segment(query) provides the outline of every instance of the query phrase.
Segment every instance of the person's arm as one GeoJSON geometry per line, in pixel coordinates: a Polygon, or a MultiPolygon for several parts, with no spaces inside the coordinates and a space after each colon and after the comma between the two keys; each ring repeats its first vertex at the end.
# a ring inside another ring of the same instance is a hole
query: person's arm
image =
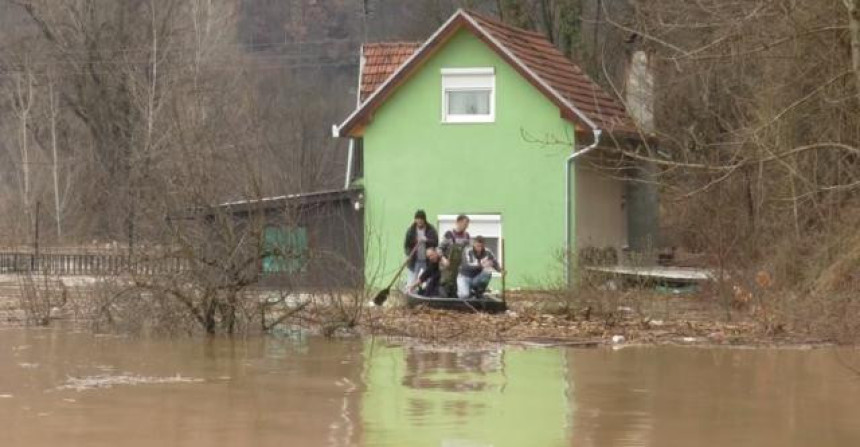
{"type": "Polygon", "coordinates": [[[413,227],[410,226],[407,230],[404,240],[404,254],[409,257],[415,244],[414,241],[413,227]]]}
{"type": "Polygon", "coordinates": [[[439,244],[437,249],[440,255],[441,259],[442,266],[446,266],[450,263],[447,257],[448,249],[452,242],[450,237],[449,239],[450,230],[443,235],[443,236],[439,244]]]}
{"type": "Polygon", "coordinates": [[[426,282],[430,275],[429,271],[430,271],[429,267],[422,269],[416,279],[412,284],[408,286],[407,290],[413,291],[420,285],[426,282]]]}
{"type": "Polygon", "coordinates": [[[430,274],[430,267],[423,269],[417,279],[418,284],[419,283],[423,283],[427,281],[428,278],[429,280],[430,274]]]}
{"type": "Polygon", "coordinates": [[[413,282],[413,283],[407,286],[407,290],[411,292],[415,290],[421,283],[421,281],[417,279],[413,282]]]}
{"type": "Polygon", "coordinates": [[[487,258],[492,264],[493,269],[501,273],[502,270],[498,260],[495,255],[491,250],[487,249],[487,258]]]}

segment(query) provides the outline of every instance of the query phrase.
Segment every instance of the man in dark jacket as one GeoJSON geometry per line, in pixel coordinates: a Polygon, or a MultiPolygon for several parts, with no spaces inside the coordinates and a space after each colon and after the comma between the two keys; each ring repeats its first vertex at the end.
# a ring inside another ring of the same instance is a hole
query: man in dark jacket
{"type": "Polygon", "coordinates": [[[426,214],[422,209],[415,212],[413,224],[407,230],[404,242],[404,253],[408,256],[407,267],[408,271],[406,284],[409,285],[415,282],[420,271],[426,267],[427,263],[426,252],[427,248],[436,248],[438,245],[438,234],[435,228],[427,222],[426,214]]]}
{"type": "Polygon", "coordinates": [[[440,256],[436,248],[427,248],[426,253],[427,264],[425,268],[420,272],[416,281],[408,285],[408,291],[412,292],[417,291],[420,295],[429,297],[440,296],[439,286],[441,277],[440,260],[440,256]]]}
{"type": "Polygon", "coordinates": [[[471,296],[479,297],[485,292],[494,272],[500,272],[501,268],[492,251],[486,248],[483,236],[476,236],[469,247],[464,251],[457,278],[457,296],[461,299],[465,299],[471,296]]]}

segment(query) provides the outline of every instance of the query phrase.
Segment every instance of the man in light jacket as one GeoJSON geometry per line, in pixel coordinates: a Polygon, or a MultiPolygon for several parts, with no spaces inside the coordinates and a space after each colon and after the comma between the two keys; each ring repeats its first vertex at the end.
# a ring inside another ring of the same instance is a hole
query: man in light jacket
{"type": "Polygon", "coordinates": [[[472,244],[464,251],[457,279],[457,294],[460,299],[465,299],[471,296],[479,297],[485,292],[494,272],[500,272],[501,268],[492,251],[486,248],[483,236],[476,236],[473,240],[472,244]]]}

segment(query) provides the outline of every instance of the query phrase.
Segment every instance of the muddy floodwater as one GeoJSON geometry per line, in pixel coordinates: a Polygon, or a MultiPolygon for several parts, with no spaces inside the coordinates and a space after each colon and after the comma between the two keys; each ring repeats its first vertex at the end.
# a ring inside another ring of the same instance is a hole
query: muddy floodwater
{"type": "Polygon", "coordinates": [[[860,361],[856,350],[748,349],[674,347],[633,347],[617,350],[531,349],[515,348],[460,349],[366,340],[334,341],[302,336],[240,339],[146,339],[96,335],[74,331],[9,328],[0,330],[0,446],[569,446],[860,446],[860,377],[844,365],[860,361]]]}

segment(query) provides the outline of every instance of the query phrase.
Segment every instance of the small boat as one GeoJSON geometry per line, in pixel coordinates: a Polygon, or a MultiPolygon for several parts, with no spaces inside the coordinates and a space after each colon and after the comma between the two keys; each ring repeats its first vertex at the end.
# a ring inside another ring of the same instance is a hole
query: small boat
{"type": "Polygon", "coordinates": [[[507,309],[506,303],[500,299],[493,293],[486,293],[477,298],[473,296],[466,299],[439,297],[433,297],[423,296],[413,292],[406,293],[408,307],[412,308],[420,306],[425,306],[430,308],[472,312],[499,313],[505,312],[507,309]]]}

